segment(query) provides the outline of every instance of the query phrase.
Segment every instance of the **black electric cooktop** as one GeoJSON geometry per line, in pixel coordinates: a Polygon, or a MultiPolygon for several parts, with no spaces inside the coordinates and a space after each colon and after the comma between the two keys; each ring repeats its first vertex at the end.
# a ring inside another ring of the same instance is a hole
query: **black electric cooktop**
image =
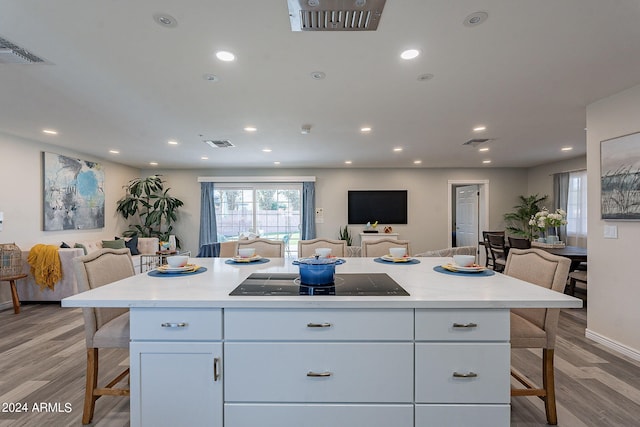
{"type": "Polygon", "coordinates": [[[279,296],[312,295],[361,296],[409,296],[409,293],[385,273],[336,274],[335,282],[329,285],[311,286],[300,284],[299,274],[285,273],[253,273],[228,295],[235,296],[279,296]]]}

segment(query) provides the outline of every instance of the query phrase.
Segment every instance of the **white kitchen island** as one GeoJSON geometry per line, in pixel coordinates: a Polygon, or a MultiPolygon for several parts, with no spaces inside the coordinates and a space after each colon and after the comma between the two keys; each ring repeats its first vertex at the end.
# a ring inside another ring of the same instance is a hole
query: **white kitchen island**
{"type": "Polygon", "coordinates": [[[263,296],[228,296],[251,273],[296,273],[298,268],[286,259],[272,259],[266,264],[230,265],[220,258],[191,259],[209,270],[200,274],[153,278],[146,273],[62,300],[63,307],[130,307],[131,426],[319,427],[329,425],[338,427],[471,426],[509,426],[510,390],[509,308],[522,307],[581,307],[581,300],[499,274],[488,277],[449,275],[432,270],[450,258],[420,258],[420,264],[381,264],[370,258],[348,258],[346,263],[336,267],[337,274],[366,273],[386,273],[411,294],[407,296],[341,296],[333,295],[263,296]]]}

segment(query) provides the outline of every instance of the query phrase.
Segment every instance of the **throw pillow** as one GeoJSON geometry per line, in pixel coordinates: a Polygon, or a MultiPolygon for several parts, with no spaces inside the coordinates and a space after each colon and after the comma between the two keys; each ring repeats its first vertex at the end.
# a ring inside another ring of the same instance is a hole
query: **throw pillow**
{"type": "Polygon", "coordinates": [[[137,248],[138,244],[138,236],[134,236],[129,239],[130,240],[122,239],[116,236],[115,239],[118,240],[124,240],[125,242],[125,247],[129,248],[131,255],[139,255],[140,253],[137,248]]]}
{"type": "Polygon", "coordinates": [[[86,247],[83,244],[77,243],[75,245],[74,243],[74,248],[79,248],[83,249],[84,255],[87,255],[88,252],[86,247]]]}
{"type": "Polygon", "coordinates": [[[126,248],[124,240],[103,240],[102,243],[102,248],[118,249],[122,249],[126,248]]]}
{"type": "Polygon", "coordinates": [[[63,242],[62,243],[60,246],[60,248],[70,248],[70,247],[67,243],[63,242]]]}

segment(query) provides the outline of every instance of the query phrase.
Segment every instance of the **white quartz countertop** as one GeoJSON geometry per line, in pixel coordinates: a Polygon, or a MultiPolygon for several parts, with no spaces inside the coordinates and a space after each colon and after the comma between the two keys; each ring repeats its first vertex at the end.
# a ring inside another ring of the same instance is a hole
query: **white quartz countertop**
{"type": "Polygon", "coordinates": [[[298,266],[292,264],[292,259],[275,258],[261,264],[226,264],[224,258],[192,258],[190,262],[207,268],[206,272],[198,274],[154,277],[144,273],[86,292],[62,299],[62,307],[164,307],[187,308],[222,308],[229,307],[252,308],[314,308],[492,308],[541,307],[575,308],[583,306],[581,300],[564,294],[548,290],[532,284],[497,273],[491,276],[465,275],[451,275],[434,271],[434,267],[452,261],[451,258],[419,258],[420,264],[384,263],[375,262],[373,258],[345,258],[346,263],[336,266],[336,273],[386,273],[404,288],[411,296],[333,296],[329,295],[277,296],[228,296],[250,273],[259,272],[298,273],[298,266]]]}

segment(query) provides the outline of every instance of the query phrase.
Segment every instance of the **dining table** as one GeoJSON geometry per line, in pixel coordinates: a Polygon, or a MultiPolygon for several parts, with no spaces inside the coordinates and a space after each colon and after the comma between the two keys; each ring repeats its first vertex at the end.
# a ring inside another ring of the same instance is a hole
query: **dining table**
{"type": "Polygon", "coordinates": [[[587,248],[576,246],[566,246],[562,247],[538,247],[544,250],[555,255],[561,256],[571,259],[571,264],[570,271],[573,271],[577,269],[579,264],[583,262],[587,262],[587,248]]]}

